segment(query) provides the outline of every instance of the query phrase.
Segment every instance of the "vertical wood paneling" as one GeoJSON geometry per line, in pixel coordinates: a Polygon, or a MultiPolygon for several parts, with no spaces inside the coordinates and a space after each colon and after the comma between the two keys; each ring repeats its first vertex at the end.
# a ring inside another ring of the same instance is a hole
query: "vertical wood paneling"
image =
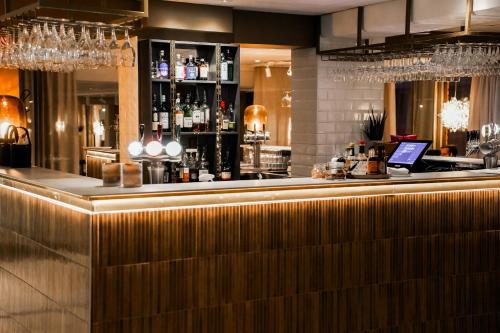
{"type": "Polygon", "coordinates": [[[0,188],[0,332],[72,332],[86,332],[90,327],[90,229],[90,216],[16,191],[0,188]]]}
{"type": "Polygon", "coordinates": [[[95,216],[93,223],[93,290],[92,319],[94,332],[377,332],[478,332],[493,332],[499,329],[500,303],[500,190],[474,192],[434,193],[351,198],[313,201],[109,214],[95,216]]]}

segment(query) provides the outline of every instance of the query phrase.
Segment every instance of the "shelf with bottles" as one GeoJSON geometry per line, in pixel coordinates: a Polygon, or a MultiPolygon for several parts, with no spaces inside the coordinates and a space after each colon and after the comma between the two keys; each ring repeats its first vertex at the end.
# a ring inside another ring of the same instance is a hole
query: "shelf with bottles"
{"type": "Polygon", "coordinates": [[[175,45],[175,53],[172,58],[175,63],[175,77],[176,81],[187,82],[200,83],[200,84],[209,82],[215,84],[217,78],[216,61],[216,44],[206,43],[176,42],[175,45]]]}
{"type": "Polygon", "coordinates": [[[229,169],[231,173],[231,180],[235,180],[239,179],[240,175],[240,159],[239,136],[227,135],[222,137],[222,171],[229,169]]]}

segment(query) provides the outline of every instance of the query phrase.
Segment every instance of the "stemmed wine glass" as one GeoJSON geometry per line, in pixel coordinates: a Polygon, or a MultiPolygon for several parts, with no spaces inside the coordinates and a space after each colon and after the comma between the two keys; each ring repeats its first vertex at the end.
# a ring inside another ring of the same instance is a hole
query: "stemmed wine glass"
{"type": "Polygon", "coordinates": [[[126,29],[125,32],[125,37],[124,42],[121,48],[121,61],[123,66],[126,67],[133,67],[135,64],[135,58],[136,56],[135,51],[131,44],[129,37],[128,29],[126,29]]]}

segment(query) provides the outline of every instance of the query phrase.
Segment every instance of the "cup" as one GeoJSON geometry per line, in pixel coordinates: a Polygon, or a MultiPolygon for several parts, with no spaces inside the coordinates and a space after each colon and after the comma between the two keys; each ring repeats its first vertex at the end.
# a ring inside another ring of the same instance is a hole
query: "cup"
{"type": "Polygon", "coordinates": [[[122,165],[119,163],[103,163],[102,168],[102,170],[103,186],[108,187],[112,187],[119,186],[121,185],[121,181],[122,165]]]}
{"type": "Polygon", "coordinates": [[[151,184],[162,184],[164,179],[165,166],[161,165],[153,165],[148,167],[149,176],[151,184]]]}
{"type": "Polygon", "coordinates": [[[122,169],[122,186],[125,188],[141,187],[143,184],[143,171],[141,163],[133,162],[124,163],[122,169]]]}

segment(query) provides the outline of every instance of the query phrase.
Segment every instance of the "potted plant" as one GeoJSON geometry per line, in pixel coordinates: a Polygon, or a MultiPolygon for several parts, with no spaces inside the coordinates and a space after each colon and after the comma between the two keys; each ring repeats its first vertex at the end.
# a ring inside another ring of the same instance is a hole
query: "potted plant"
{"type": "Polygon", "coordinates": [[[382,113],[375,112],[371,107],[369,117],[363,122],[362,127],[362,131],[366,139],[367,143],[367,147],[371,147],[374,143],[381,142],[383,138],[384,134],[385,123],[387,118],[387,114],[385,108],[382,113]]]}

